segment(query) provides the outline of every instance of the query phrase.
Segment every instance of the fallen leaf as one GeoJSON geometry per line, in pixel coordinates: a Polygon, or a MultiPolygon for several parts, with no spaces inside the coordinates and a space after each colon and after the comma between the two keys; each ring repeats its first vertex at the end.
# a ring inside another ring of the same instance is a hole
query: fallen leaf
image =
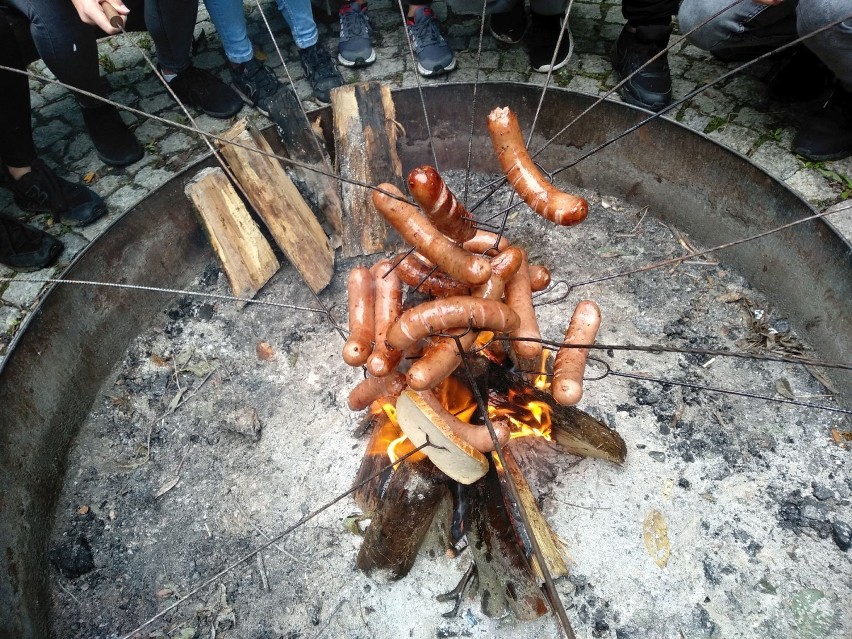
{"type": "Polygon", "coordinates": [[[213,365],[207,362],[202,362],[191,365],[188,365],[180,369],[181,372],[188,372],[199,378],[203,378],[214,369],[213,365]]]}
{"type": "Polygon", "coordinates": [[[177,477],[163,484],[157,492],[154,498],[158,498],[165,494],[175,487],[179,481],[179,477],[177,477]]]}
{"type": "Polygon", "coordinates": [[[727,292],[729,293],[722,294],[716,297],[716,300],[723,303],[734,303],[739,301],[744,298],[742,292],[727,292]]]}
{"type": "Polygon", "coordinates": [[[785,378],[781,378],[775,381],[776,392],[784,397],[788,399],[795,399],[796,397],[790,385],[789,381],[785,378]]]}
{"type": "Polygon", "coordinates": [[[837,388],[833,383],[822,371],[815,367],[809,365],[805,365],[806,370],[830,392],[834,395],[839,395],[839,392],[837,388]]]}
{"type": "Polygon", "coordinates": [[[196,635],[197,630],[196,627],[184,627],[176,634],[172,635],[172,639],[193,639],[196,635]]]}
{"type": "Polygon", "coordinates": [[[852,441],[852,432],[844,431],[839,431],[835,426],[831,430],[831,436],[837,445],[843,446],[847,442],[852,441]]]}
{"type": "Polygon", "coordinates": [[[664,568],[667,564],[670,554],[670,549],[668,535],[667,524],[663,515],[660,511],[653,509],[646,517],[643,524],[643,537],[646,549],[648,553],[654,560],[660,568],[664,568]]]}
{"type": "Polygon", "coordinates": [[[90,171],[85,174],[83,178],[83,182],[86,184],[91,184],[94,180],[96,176],[95,172],[90,171]]]}
{"type": "Polygon", "coordinates": [[[89,507],[86,505],[82,505],[77,509],[77,513],[81,515],[86,515],[89,511],[89,507]]]}
{"type": "Polygon", "coordinates": [[[181,388],[175,395],[171,401],[167,409],[167,413],[171,414],[175,411],[181,400],[185,392],[185,388],[181,388]]]}
{"type": "Polygon", "coordinates": [[[169,365],[168,360],[154,353],[152,353],[150,357],[150,361],[156,366],[161,367],[165,367],[169,365]]]}
{"type": "Polygon", "coordinates": [[[190,360],[195,350],[191,348],[180,353],[175,359],[175,366],[180,369],[186,366],[190,360]]]}
{"type": "Polygon", "coordinates": [[[260,360],[267,361],[273,358],[275,354],[273,348],[269,343],[263,341],[256,344],[256,355],[260,360]]]}
{"type": "Polygon", "coordinates": [[[170,588],[163,588],[157,592],[156,595],[159,598],[164,599],[169,597],[173,595],[174,591],[170,588]]]}

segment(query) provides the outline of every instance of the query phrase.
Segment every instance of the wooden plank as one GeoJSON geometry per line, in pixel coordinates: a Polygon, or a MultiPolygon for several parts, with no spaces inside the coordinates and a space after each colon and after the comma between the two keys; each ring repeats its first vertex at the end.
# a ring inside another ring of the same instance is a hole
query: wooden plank
{"type": "Polygon", "coordinates": [[[301,188],[301,192],[313,207],[314,211],[325,221],[334,239],[332,243],[341,241],[343,228],[343,208],[338,180],[330,176],[334,173],[328,153],[321,136],[313,128],[320,125],[308,121],[294,92],[288,88],[277,93],[276,105],[286,116],[276,123],[276,130],[284,148],[285,156],[317,170],[295,165],[284,165],[287,170],[301,188]]]}
{"type": "Polygon", "coordinates": [[[212,246],[219,258],[233,294],[239,297],[252,298],[279,269],[280,265],[271,248],[222,169],[217,167],[201,170],[185,188],[185,192],[193,203],[203,222],[212,246]]]}
{"type": "Polygon", "coordinates": [[[317,293],[327,286],[333,274],[334,255],[327,236],[310,208],[284,170],[280,162],[274,158],[254,152],[251,148],[259,149],[267,153],[272,153],[270,146],[259,132],[249,127],[243,119],[222,135],[250,148],[224,144],[220,149],[241,186],[246,192],[248,201],[264,222],[275,241],[312,290],[317,293]]]}
{"type": "MultiPolygon", "coordinates": [[[[396,150],[397,136],[395,109],[389,87],[375,82],[342,86],[332,93],[332,107],[334,119],[335,151],[338,175],[370,185],[389,182],[405,191],[401,162],[396,150]]],[[[342,254],[346,257],[365,255],[399,249],[403,244],[397,233],[390,228],[372,204],[370,189],[343,181],[341,187],[344,205],[342,254]]]]}

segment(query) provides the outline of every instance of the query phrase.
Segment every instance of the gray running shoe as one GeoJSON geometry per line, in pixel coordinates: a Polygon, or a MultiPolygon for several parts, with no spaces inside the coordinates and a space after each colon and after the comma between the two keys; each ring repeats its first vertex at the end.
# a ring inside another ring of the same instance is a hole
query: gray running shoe
{"type": "Polygon", "coordinates": [[[340,31],[338,50],[338,61],[348,67],[362,67],[373,63],[376,59],[376,53],[372,46],[372,27],[369,20],[366,3],[362,5],[355,0],[343,3],[339,11],[340,31]]]}
{"type": "Polygon", "coordinates": [[[417,69],[420,74],[427,77],[431,77],[450,72],[456,67],[456,61],[453,53],[440,31],[439,24],[430,7],[417,8],[414,17],[407,20],[407,28],[417,60],[417,69]]]}

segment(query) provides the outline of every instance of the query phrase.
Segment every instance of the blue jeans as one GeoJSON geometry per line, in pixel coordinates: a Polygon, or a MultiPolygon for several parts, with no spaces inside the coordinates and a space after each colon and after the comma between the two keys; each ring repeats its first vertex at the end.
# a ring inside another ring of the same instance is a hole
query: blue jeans
{"type": "MultiPolygon", "coordinates": [[[[777,47],[810,33],[823,26],[852,14],[852,3],[847,0],[785,0],[778,5],[768,6],[748,0],[743,0],[691,34],[689,40],[702,49],[715,50],[758,46],[777,47]]],[[[836,76],[845,90],[852,91],[852,19],[847,19],[837,25],[803,41],[836,76]]],[[[722,8],[730,4],[732,0],[683,0],[679,14],[680,31],[686,32],[705,21],[722,8]]]]}
{"type": "MultiPolygon", "coordinates": [[[[242,0],[203,0],[211,19],[218,32],[228,61],[237,64],[246,62],[253,58],[253,46],[248,37],[244,7],[242,0]]],[[[317,27],[312,15],[311,0],[276,0],[276,3],[291,31],[294,41],[298,48],[303,49],[316,44],[318,37],[317,27]]]]}

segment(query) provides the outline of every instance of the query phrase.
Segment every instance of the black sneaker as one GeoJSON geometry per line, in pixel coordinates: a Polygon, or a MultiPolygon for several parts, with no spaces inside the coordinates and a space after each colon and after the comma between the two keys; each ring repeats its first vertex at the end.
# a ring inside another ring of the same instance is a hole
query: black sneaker
{"type": "Polygon", "coordinates": [[[52,236],[38,229],[20,222],[4,215],[0,215],[0,263],[21,270],[31,270],[46,267],[53,263],[63,251],[63,246],[61,242],[52,236]]]}
{"type": "Polygon", "coordinates": [[[516,44],[522,40],[527,28],[527,18],[525,10],[525,4],[523,0],[519,0],[507,11],[503,13],[495,13],[490,15],[489,22],[489,30],[492,36],[498,41],[510,44],[516,44]]]}
{"type": "Polygon", "coordinates": [[[117,108],[111,105],[107,104],[92,108],[83,108],[82,113],[84,124],[99,158],[105,163],[112,166],[123,167],[134,163],[142,158],[144,154],[144,150],[131,131],[121,118],[117,108]]]}
{"type": "Polygon", "coordinates": [[[306,77],[313,89],[313,95],[317,101],[326,104],[330,104],[330,91],[345,84],[329,53],[317,43],[299,51],[300,58],[306,77]]]}
{"type": "Polygon", "coordinates": [[[532,13],[530,35],[527,39],[530,64],[533,71],[545,73],[563,68],[568,62],[570,57],[570,36],[566,28],[554,60],[554,53],[562,28],[562,15],[556,15],[548,16],[532,13]]]}
{"type": "Polygon", "coordinates": [[[282,86],[275,74],[259,60],[253,58],[247,62],[230,66],[230,73],[233,87],[245,102],[255,107],[265,116],[269,117],[270,104],[274,96],[282,86]]]}
{"type": "Polygon", "coordinates": [[[439,22],[429,6],[423,6],[415,10],[414,16],[406,21],[408,34],[417,60],[417,69],[420,74],[426,77],[433,77],[450,72],[455,68],[456,62],[453,52],[440,32],[439,22]]]}
{"type": "Polygon", "coordinates": [[[791,54],[787,56],[776,65],[767,78],[770,98],[779,102],[788,103],[803,102],[825,97],[835,82],[835,76],[816,55],[804,45],[795,45],[791,54]]]}
{"type": "Polygon", "coordinates": [[[621,89],[622,98],[628,103],[653,111],[660,111],[672,102],[672,85],[667,53],[661,56],[640,70],[652,57],[667,47],[672,29],[671,25],[652,25],[633,28],[627,25],[622,31],[612,51],[612,63],[619,76],[623,79],[632,75],[630,79],[621,89]]]}
{"type": "Polygon", "coordinates": [[[340,31],[338,49],[338,61],[348,67],[362,67],[373,63],[376,59],[376,54],[371,42],[372,27],[367,14],[367,3],[362,5],[353,0],[342,4],[339,11],[340,31]]]}
{"type": "Polygon", "coordinates": [[[17,206],[26,212],[44,212],[53,214],[54,218],[67,225],[76,226],[86,225],[95,221],[106,213],[107,207],[101,197],[85,186],[72,183],[59,177],[40,159],[36,159],[31,166],[31,171],[18,180],[8,179],[17,206]]]}
{"type": "Polygon", "coordinates": [[[191,66],[176,75],[168,84],[183,104],[197,109],[214,118],[227,119],[239,112],[243,104],[242,99],[231,87],[208,71],[191,66]]]}
{"type": "Polygon", "coordinates": [[[801,127],[795,136],[792,145],[793,152],[813,161],[839,160],[852,155],[852,93],[838,86],[824,107],[812,116],[805,125],[801,127]]]}

